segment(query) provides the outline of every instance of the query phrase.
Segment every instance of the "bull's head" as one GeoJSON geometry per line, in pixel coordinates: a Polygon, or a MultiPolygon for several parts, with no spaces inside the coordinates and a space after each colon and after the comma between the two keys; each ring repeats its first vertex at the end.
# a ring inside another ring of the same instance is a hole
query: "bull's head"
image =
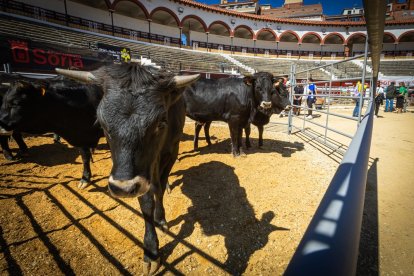
{"type": "Polygon", "coordinates": [[[263,72],[258,72],[251,76],[245,76],[244,81],[247,85],[251,85],[253,87],[254,97],[256,103],[256,107],[263,111],[270,110],[272,106],[271,97],[272,92],[273,88],[273,76],[271,73],[263,72]]]}
{"type": "Polygon", "coordinates": [[[9,90],[4,94],[0,112],[0,127],[4,130],[1,132],[6,133],[18,127],[23,127],[30,128],[31,126],[27,119],[33,119],[33,116],[37,116],[39,112],[34,112],[35,110],[40,108],[39,103],[40,99],[45,95],[46,88],[42,85],[33,81],[30,82],[25,80],[19,80],[8,83],[9,90]]]}
{"type": "Polygon", "coordinates": [[[277,82],[272,94],[272,112],[276,114],[280,114],[283,110],[288,111],[289,111],[291,107],[291,103],[289,99],[289,94],[288,90],[283,84],[283,79],[279,79],[277,82]]]}
{"type": "Polygon", "coordinates": [[[185,110],[182,101],[178,102],[185,87],[198,79],[200,75],[184,76],[173,76],[172,74],[149,67],[136,64],[124,64],[103,67],[93,72],[80,72],[65,70],[56,70],[61,74],[84,81],[96,83],[102,86],[104,92],[104,96],[97,109],[97,117],[104,131],[111,150],[113,165],[109,179],[109,190],[112,195],[118,197],[133,197],[142,195],[149,191],[151,184],[160,182],[159,167],[166,164],[160,164],[160,155],[166,140],[172,131],[182,131],[175,121],[182,111],[182,123],[184,123],[184,114],[185,110]]]}

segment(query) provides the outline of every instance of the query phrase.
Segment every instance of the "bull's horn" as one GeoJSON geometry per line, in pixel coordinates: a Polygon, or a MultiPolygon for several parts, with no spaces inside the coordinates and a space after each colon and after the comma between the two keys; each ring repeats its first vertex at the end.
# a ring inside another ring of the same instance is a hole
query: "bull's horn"
{"type": "Polygon", "coordinates": [[[6,86],[11,86],[11,83],[5,82],[6,83],[1,83],[1,85],[6,86]]]}
{"type": "Polygon", "coordinates": [[[92,73],[84,71],[80,71],[70,70],[57,68],[55,69],[57,73],[67,77],[75,79],[80,81],[87,82],[91,82],[95,80],[96,80],[96,78],[92,73]]]}
{"type": "Polygon", "coordinates": [[[174,81],[176,85],[177,89],[178,88],[184,87],[193,83],[199,79],[200,78],[200,74],[194,74],[196,75],[192,75],[176,76],[174,77],[174,81]]]}

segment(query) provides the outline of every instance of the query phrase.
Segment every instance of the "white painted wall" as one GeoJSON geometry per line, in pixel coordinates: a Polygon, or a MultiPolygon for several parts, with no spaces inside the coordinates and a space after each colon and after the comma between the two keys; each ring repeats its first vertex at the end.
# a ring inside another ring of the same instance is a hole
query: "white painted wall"
{"type": "Polygon", "coordinates": [[[297,43],[289,42],[279,42],[279,50],[299,50],[299,47],[297,43]]]}
{"type": "MultiPolygon", "coordinates": [[[[111,19],[110,12],[108,11],[101,10],[84,5],[78,3],[67,1],[67,8],[68,14],[90,20],[111,25],[111,19]]],[[[49,1],[43,1],[46,2],[51,2],[49,1]]]]}
{"type": "Polygon", "coordinates": [[[344,52],[344,46],[341,44],[325,44],[323,47],[324,51],[339,52],[344,52]]]}
{"type": "Polygon", "coordinates": [[[129,17],[114,13],[113,15],[114,21],[114,25],[120,27],[126,28],[139,31],[148,32],[148,21],[146,21],[138,19],[133,19],[129,17]]]}
{"type": "Polygon", "coordinates": [[[158,34],[171,37],[179,38],[180,34],[180,31],[178,27],[174,27],[157,24],[153,22],[151,22],[151,33],[158,34]]]}
{"type": "Polygon", "coordinates": [[[402,42],[397,45],[397,50],[404,51],[410,51],[414,52],[414,42],[402,42]]]}
{"type": "Polygon", "coordinates": [[[62,13],[65,13],[64,5],[64,1],[62,0],[47,1],[41,0],[17,0],[20,2],[24,3],[38,7],[46,9],[51,10],[62,13]]]}

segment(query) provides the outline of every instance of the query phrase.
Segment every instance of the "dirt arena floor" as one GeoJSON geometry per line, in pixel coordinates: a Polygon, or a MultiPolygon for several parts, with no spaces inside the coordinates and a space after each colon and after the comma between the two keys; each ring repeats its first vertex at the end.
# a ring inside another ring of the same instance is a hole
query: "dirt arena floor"
{"type": "MultiPolygon", "coordinates": [[[[287,135],[285,126],[279,125],[287,120],[273,116],[272,122],[265,131],[264,147],[257,150],[257,131],[252,131],[253,148],[247,152],[247,157],[233,158],[230,153],[230,141],[227,127],[221,124],[213,125],[210,132],[213,137],[213,146],[207,147],[205,141],[201,139],[199,152],[192,152],[193,123],[186,123],[178,161],[174,166],[169,181],[173,190],[163,199],[170,230],[166,233],[158,231],[163,259],[159,274],[174,275],[281,275],[289,262],[342,157],[300,133],[287,135]]],[[[54,144],[51,135],[25,137],[31,155],[22,160],[10,162],[0,156],[0,274],[53,275],[69,274],[88,275],[140,275],[142,270],[142,247],[144,223],[136,199],[121,200],[112,198],[107,191],[107,179],[111,164],[110,153],[103,138],[94,156],[92,185],[82,191],[77,188],[82,166],[77,150],[65,144],[54,144]]],[[[376,120],[371,155],[358,274],[372,275],[379,271],[384,275],[412,275],[414,271],[413,212],[413,180],[409,166],[414,152],[414,113],[388,114],[376,120]]],[[[355,130],[355,122],[338,124],[351,135],[355,130]]],[[[324,117],[313,119],[322,124],[324,117]]],[[[341,141],[346,149],[347,141],[341,141]]],[[[352,109],[340,112],[351,113],[352,109]]],[[[11,147],[17,149],[13,141],[11,147]]]]}

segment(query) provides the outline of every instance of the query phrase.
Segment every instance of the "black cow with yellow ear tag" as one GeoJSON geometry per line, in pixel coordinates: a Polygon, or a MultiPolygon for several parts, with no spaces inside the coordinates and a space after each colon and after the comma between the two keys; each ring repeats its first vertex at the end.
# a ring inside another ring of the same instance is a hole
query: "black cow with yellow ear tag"
{"type": "Polygon", "coordinates": [[[41,134],[51,132],[55,133],[62,137],[70,144],[79,148],[82,158],[84,164],[83,173],[80,181],[79,188],[84,188],[89,184],[91,177],[90,163],[91,157],[90,148],[94,148],[98,145],[99,138],[103,136],[103,132],[99,125],[95,125],[96,119],[96,109],[103,95],[102,89],[98,85],[80,83],[66,78],[59,77],[54,79],[40,81],[36,80],[30,81],[26,79],[12,82],[9,90],[5,93],[0,111],[0,127],[8,131],[19,131],[34,134],[41,134]]]}

